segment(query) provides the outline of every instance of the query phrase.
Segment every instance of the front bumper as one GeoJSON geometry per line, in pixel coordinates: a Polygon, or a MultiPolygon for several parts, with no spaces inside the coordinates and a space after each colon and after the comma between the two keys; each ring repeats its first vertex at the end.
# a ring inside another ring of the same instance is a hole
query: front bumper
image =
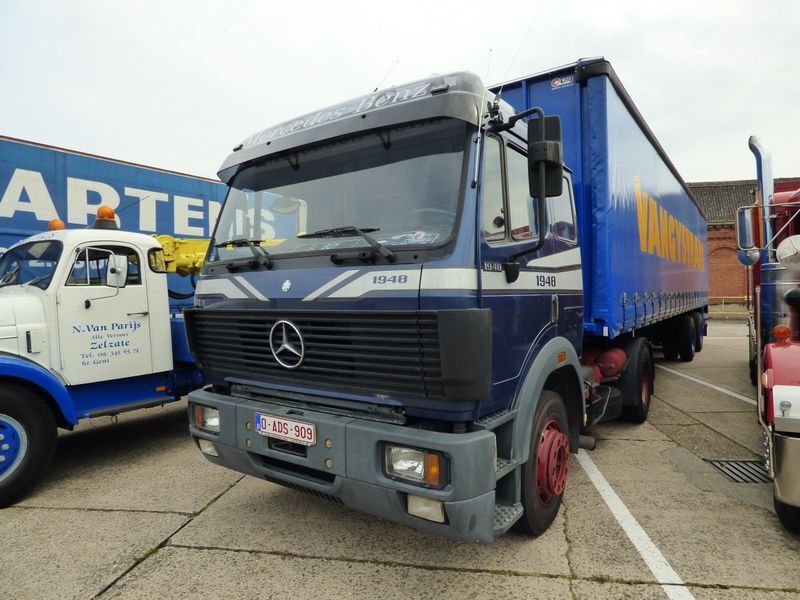
{"type": "Polygon", "coordinates": [[[774,480],[774,495],[780,501],[791,506],[800,507],[800,437],[783,435],[776,432],[773,436],[774,480]]]}
{"type": "Polygon", "coordinates": [[[236,398],[203,390],[197,390],[189,394],[190,431],[193,438],[211,440],[219,456],[215,457],[204,454],[210,461],[237,471],[327,498],[359,511],[439,535],[463,541],[490,542],[494,540],[496,447],[494,434],[485,430],[460,434],[434,432],[375,421],[290,407],[276,403],[236,398]],[[389,478],[384,474],[382,446],[385,442],[439,451],[450,460],[450,481],[441,489],[429,489],[389,478]],[[252,425],[257,412],[315,424],[318,443],[305,449],[305,456],[280,449],[266,437],[257,433],[252,425]],[[437,523],[408,514],[406,497],[410,494],[442,501],[446,517],[445,523],[437,523]],[[216,408],[220,414],[220,433],[212,434],[197,428],[191,418],[194,403],[216,408]]]}

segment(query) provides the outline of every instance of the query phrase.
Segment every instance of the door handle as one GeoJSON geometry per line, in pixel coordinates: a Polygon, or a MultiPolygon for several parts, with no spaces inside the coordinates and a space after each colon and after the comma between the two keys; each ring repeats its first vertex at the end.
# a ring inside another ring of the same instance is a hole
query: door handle
{"type": "Polygon", "coordinates": [[[551,323],[557,323],[559,315],[559,302],[558,295],[553,294],[551,297],[551,323]]]}
{"type": "Polygon", "coordinates": [[[142,311],[140,312],[132,312],[126,314],[130,317],[135,316],[147,316],[149,313],[149,311],[142,311]]]}

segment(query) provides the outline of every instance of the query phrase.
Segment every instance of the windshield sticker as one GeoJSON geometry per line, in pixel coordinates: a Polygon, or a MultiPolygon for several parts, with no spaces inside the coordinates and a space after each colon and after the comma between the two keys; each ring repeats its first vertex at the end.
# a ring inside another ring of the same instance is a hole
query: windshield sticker
{"type": "Polygon", "coordinates": [[[395,245],[418,244],[432,244],[439,238],[440,234],[434,232],[412,231],[395,235],[389,238],[378,240],[381,244],[386,245],[390,244],[395,245]]]}
{"type": "Polygon", "coordinates": [[[301,244],[295,247],[295,252],[321,251],[332,250],[342,248],[351,248],[364,245],[360,240],[337,240],[335,241],[329,241],[301,244]]]}

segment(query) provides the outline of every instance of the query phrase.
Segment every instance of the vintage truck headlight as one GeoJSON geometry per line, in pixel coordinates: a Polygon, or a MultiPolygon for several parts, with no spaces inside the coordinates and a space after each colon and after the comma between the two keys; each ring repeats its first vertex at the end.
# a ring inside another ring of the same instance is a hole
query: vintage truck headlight
{"type": "Polygon", "coordinates": [[[194,421],[197,428],[210,433],[219,433],[220,429],[220,417],[219,412],[217,409],[199,404],[194,404],[194,421]]]}
{"type": "Polygon", "coordinates": [[[408,482],[420,485],[439,488],[444,486],[447,482],[448,466],[448,461],[441,453],[420,449],[386,444],[384,448],[384,466],[386,474],[390,477],[401,479],[408,482]]]}

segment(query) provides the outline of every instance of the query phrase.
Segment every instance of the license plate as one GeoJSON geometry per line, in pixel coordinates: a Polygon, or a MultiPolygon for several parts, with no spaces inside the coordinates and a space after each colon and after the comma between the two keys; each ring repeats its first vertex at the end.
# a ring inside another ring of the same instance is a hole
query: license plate
{"type": "Polygon", "coordinates": [[[256,432],[265,436],[289,441],[307,446],[312,446],[316,444],[316,429],[314,424],[311,424],[260,413],[255,413],[255,424],[256,432]]]}

